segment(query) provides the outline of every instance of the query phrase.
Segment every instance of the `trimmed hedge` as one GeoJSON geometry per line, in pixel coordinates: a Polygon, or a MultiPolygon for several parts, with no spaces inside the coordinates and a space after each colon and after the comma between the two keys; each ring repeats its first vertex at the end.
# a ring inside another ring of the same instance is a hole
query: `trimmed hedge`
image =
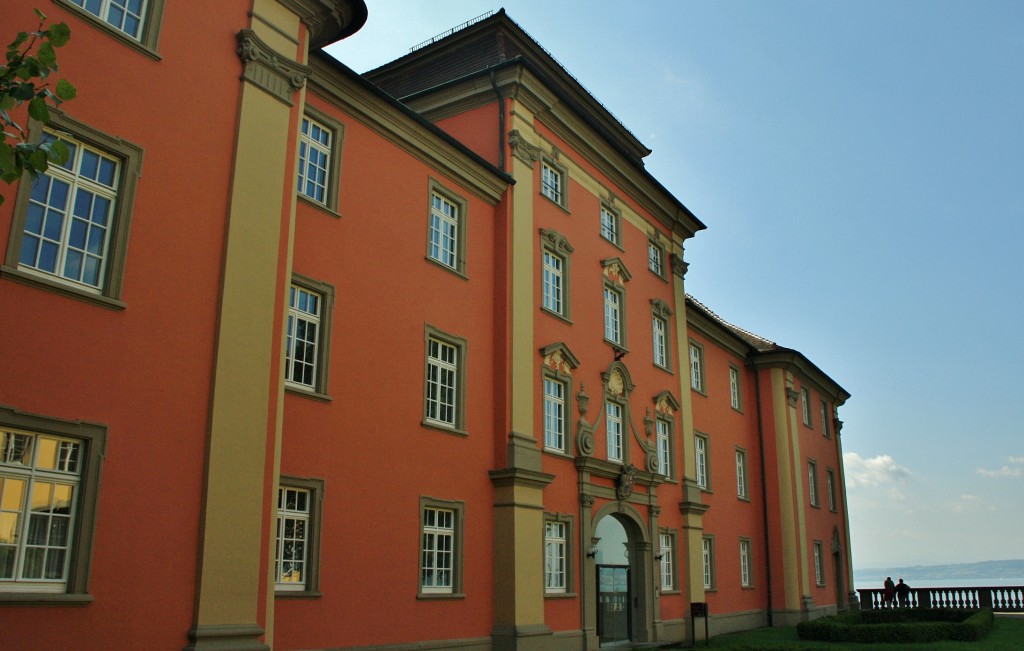
{"type": "Polygon", "coordinates": [[[797,625],[797,632],[800,639],[833,642],[877,643],[924,643],[950,640],[957,641],[976,641],[985,637],[993,628],[994,616],[991,610],[939,609],[886,609],[854,612],[803,622],[797,625]]]}

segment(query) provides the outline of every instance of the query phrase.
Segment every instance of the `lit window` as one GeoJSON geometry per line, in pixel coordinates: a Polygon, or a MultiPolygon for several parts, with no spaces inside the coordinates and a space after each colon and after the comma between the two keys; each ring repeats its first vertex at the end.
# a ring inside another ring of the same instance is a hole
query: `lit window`
{"type": "Polygon", "coordinates": [[[543,160],[541,167],[541,194],[563,207],[566,207],[564,187],[564,172],[548,162],[543,160]]]}
{"type": "Polygon", "coordinates": [[[606,406],[607,455],[609,461],[623,462],[623,431],[622,406],[616,403],[608,402],[606,406]]]}
{"type": "Polygon", "coordinates": [[[710,590],[715,588],[714,555],[714,543],[713,538],[706,536],[702,538],[702,554],[703,576],[703,586],[705,590],[710,590]]]}
{"type": "Polygon", "coordinates": [[[816,463],[813,461],[808,461],[808,476],[809,484],[810,502],[811,506],[817,507],[819,504],[816,463]]]}
{"type": "Polygon", "coordinates": [[[741,539],[739,544],[740,556],[740,575],[742,587],[752,587],[751,560],[751,541],[746,539],[741,539]]]}
{"type": "Polygon", "coordinates": [[[330,306],[333,302],[333,287],[295,274],[290,287],[286,336],[285,382],[289,387],[326,394],[330,306]]]}
{"type": "Polygon", "coordinates": [[[561,452],[565,452],[565,396],[566,388],[565,383],[546,376],[543,380],[544,390],[544,432],[545,448],[561,452]]]}
{"type": "Polygon", "coordinates": [[[730,366],[729,369],[730,391],[730,402],[733,409],[739,410],[741,406],[740,397],[740,372],[736,367],[730,366]]]}
{"type": "Polygon", "coordinates": [[[650,240],[648,243],[648,254],[649,270],[661,277],[665,277],[665,251],[663,247],[650,240]]]}
{"type": "Polygon", "coordinates": [[[660,533],[659,538],[660,569],[661,587],[661,591],[670,591],[675,589],[674,537],[674,536],[668,533],[660,533]]]}
{"type": "Polygon", "coordinates": [[[41,593],[84,594],[88,576],[88,561],[96,513],[96,498],[106,432],[98,426],[68,421],[53,420],[0,407],[0,593],[18,593],[25,601],[34,602],[41,593]]]}
{"type": "Polygon", "coordinates": [[[545,593],[565,593],[567,584],[567,525],[563,522],[546,521],[545,526],[545,593]]]}
{"type": "Polygon", "coordinates": [[[671,475],[671,426],[669,422],[659,418],[656,422],[657,449],[659,474],[663,475],[667,477],[671,475]]]}
{"type": "Polygon", "coordinates": [[[747,461],[745,451],[737,449],[735,453],[737,488],[737,494],[740,499],[748,499],[747,461]]]}
{"type": "Polygon", "coordinates": [[[814,566],[815,578],[816,584],[820,586],[825,585],[824,568],[824,555],[823,546],[820,541],[814,541],[813,546],[814,566]]]}
{"type": "Polygon", "coordinates": [[[452,593],[454,585],[456,512],[451,509],[427,507],[422,510],[422,537],[420,587],[422,593],[452,593]]]}
{"type": "Polygon", "coordinates": [[[620,244],[620,218],[617,213],[602,205],[600,212],[600,233],[603,238],[615,244],[620,244]]]}
{"type": "Polygon", "coordinates": [[[287,479],[288,485],[280,486],[278,492],[277,529],[275,551],[275,589],[279,591],[315,591],[317,584],[317,571],[319,544],[320,497],[323,489],[323,481],[308,479],[287,479]]]}
{"type": "Polygon", "coordinates": [[[623,345],[623,326],[622,319],[623,307],[622,309],[623,297],[621,292],[606,285],[604,288],[604,338],[610,342],[619,345],[623,345]]]}
{"type": "Polygon", "coordinates": [[[708,449],[708,440],[706,436],[699,434],[695,436],[695,452],[696,480],[699,487],[706,490],[709,489],[708,449]]]}
{"type": "Polygon", "coordinates": [[[331,170],[331,162],[333,143],[333,131],[322,124],[307,117],[302,117],[299,150],[298,190],[300,194],[322,205],[327,205],[331,170]]]}
{"type": "Polygon", "coordinates": [[[691,388],[702,393],[704,392],[704,353],[703,348],[696,344],[691,343],[689,347],[691,388]]]}

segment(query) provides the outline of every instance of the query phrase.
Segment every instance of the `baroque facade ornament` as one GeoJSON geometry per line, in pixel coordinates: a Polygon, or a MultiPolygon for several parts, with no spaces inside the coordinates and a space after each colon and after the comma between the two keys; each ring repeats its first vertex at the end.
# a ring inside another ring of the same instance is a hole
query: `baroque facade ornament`
{"type": "Polygon", "coordinates": [[[637,472],[637,468],[631,464],[627,464],[623,469],[617,480],[616,495],[619,500],[626,500],[632,495],[637,472]]]}
{"type": "Polygon", "coordinates": [[[569,243],[566,237],[557,231],[543,228],[539,230],[543,242],[547,243],[552,249],[559,253],[566,254],[574,252],[574,248],[569,243]]]}
{"type": "Polygon", "coordinates": [[[684,277],[688,268],[688,264],[677,254],[674,253],[670,255],[670,264],[673,274],[681,278],[684,277]]]}
{"type": "Polygon", "coordinates": [[[542,152],[541,148],[528,142],[517,129],[509,132],[509,144],[511,147],[513,155],[531,166],[542,157],[542,152]]]}
{"type": "Polygon", "coordinates": [[[304,86],[310,73],[310,68],[279,54],[257,36],[252,30],[244,29],[237,34],[238,44],[237,53],[244,66],[242,78],[266,91],[289,106],[293,104],[292,95],[304,86]]]}

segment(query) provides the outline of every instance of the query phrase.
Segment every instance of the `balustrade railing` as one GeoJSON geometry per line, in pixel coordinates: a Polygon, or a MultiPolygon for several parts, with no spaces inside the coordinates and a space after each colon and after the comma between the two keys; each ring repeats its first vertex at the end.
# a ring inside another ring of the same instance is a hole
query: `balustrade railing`
{"type": "Polygon", "coordinates": [[[865,610],[904,607],[915,608],[937,608],[990,609],[996,612],[1024,612],[1024,586],[1001,586],[997,587],[946,587],[912,588],[904,603],[900,603],[899,597],[894,597],[890,603],[885,602],[883,589],[858,589],[861,609],[865,610]]]}

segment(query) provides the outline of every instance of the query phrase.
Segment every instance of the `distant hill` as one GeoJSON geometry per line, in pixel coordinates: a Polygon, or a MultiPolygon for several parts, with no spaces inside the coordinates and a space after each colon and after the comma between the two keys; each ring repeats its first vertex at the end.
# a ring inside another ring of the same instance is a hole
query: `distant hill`
{"type": "Polygon", "coordinates": [[[855,581],[862,582],[880,581],[889,576],[899,576],[912,583],[916,580],[948,580],[952,581],[964,579],[978,580],[991,579],[1015,579],[1024,578],[1024,558],[1015,560],[988,561],[972,563],[882,568],[866,568],[854,570],[855,581]]]}

